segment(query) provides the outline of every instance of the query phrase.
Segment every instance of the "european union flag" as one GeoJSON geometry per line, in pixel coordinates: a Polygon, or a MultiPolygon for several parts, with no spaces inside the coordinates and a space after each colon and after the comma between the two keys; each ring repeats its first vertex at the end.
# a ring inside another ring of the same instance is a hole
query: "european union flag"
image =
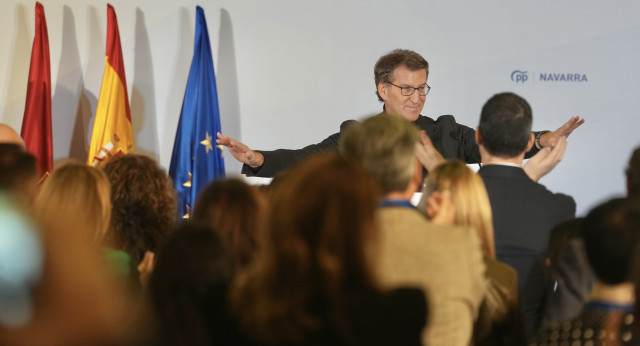
{"type": "Polygon", "coordinates": [[[217,93],[212,56],[206,21],[203,9],[197,5],[196,10],[196,20],[194,53],[183,101],[182,108],[174,145],[169,172],[178,193],[178,208],[179,216],[183,218],[189,218],[190,210],[193,206],[200,191],[213,180],[225,176],[224,162],[222,156],[224,149],[220,146],[215,146],[215,137],[217,132],[221,132],[217,93]]]}

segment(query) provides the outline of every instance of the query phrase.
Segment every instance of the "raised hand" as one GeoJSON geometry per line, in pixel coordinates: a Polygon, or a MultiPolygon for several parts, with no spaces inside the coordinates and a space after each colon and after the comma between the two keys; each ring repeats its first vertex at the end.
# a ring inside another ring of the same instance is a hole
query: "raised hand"
{"type": "Polygon", "coordinates": [[[230,137],[223,135],[218,131],[217,136],[216,143],[223,146],[227,147],[232,156],[237,160],[255,169],[260,167],[264,164],[264,159],[263,155],[259,152],[252,150],[247,146],[243,143],[236,140],[230,137]]]}
{"type": "Polygon", "coordinates": [[[564,156],[567,144],[566,136],[560,136],[551,146],[547,146],[541,149],[532,157],[528,161],[523,168],[527,174],[532,180],[537,181],[552,170],[560,162],[564,156]]]}
{"type": "Polygon", "coordinates": [[[566,138],[577,128],[583,124],[585,120],[580,118],[579,116],[572,116],[570,120],[554,131],[543,134],[540,138],[540,143],[544,148],[553,146],[555,142],[559,140],[559,138],[563,136],[566,138]]]}
{"type": "Polygon", "coordinates": [[[419,140],[416,144],[416,155],[421,164],[429,171],[440,163],[444,160],[443,156],[437,151],[428,135],[427,135],[425,131],[420,131],[419,140]]]}

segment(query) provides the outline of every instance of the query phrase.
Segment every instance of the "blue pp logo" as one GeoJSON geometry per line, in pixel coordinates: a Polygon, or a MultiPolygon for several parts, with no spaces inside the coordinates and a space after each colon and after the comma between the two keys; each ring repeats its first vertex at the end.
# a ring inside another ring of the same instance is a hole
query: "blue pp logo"
{"type": "Polygon", "coordinates": [[[511,74],[511,80],[516,83],[523,83],[527,81],[528,79],[528,72],[526,71],[514,70],[511,74]]]}

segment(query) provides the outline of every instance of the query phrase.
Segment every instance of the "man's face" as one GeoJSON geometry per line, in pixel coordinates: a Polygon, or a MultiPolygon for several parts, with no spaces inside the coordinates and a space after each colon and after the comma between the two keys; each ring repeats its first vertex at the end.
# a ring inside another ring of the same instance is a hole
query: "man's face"
{"type": "Polygon", "coordinates": [[[421,113],[425,102],[426,96],[422,96],[416,91],[410,96],[403,96],[400,87],[419,87],[425,85],[427,81],[427,73],[424,69],[415,71],[411,71],[406,66],[402,65],[394,69],[392,83],[398,86],[398,87],[382,82],[378,84],[378,91],[385,104],[385,111],[390,114],[400,115],[404,118],[410,121],[415,121],[421,113]]]}

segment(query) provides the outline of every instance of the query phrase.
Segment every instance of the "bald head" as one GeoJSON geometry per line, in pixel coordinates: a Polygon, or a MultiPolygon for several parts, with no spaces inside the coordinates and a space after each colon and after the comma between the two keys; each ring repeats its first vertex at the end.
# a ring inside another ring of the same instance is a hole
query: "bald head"
{"type": "Polygon", "coordinates": [[[3,124],[0,123],[0,143],[12,143],[17,144],[23,148],[23,150],[25,146],[23,140],[18,133],[14,130],[10,126],[3,124]]]}

